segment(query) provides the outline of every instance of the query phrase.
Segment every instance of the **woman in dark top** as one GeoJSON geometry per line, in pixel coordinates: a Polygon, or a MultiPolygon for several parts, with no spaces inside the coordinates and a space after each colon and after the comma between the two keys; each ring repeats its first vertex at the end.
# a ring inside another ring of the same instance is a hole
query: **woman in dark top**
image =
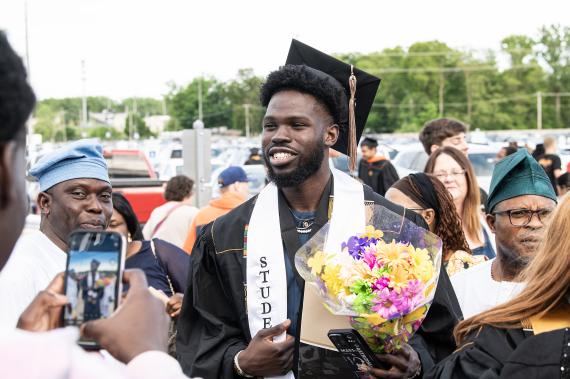
{"type": "Polygon", "coordinates": [[[190,256],[179,248],[165,241],[158,239],[147,241],[143,239],[140,225],[128,200],[121,193],[112,193],[114,210],[109,229],[123,234],[129,242],[127,250],[127,257],[125,264],[125,269],[138,268],[145,272],[149,286],[164,293],[170,299],[167,303],[167,311],[171,317],[177,316],[180,310],[183,295],[186,285],[190,261],[190,256]]]}

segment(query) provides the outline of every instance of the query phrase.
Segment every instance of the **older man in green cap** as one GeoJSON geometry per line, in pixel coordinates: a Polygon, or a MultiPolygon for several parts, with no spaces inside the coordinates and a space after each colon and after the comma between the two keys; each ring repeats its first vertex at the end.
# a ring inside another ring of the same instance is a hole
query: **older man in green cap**
{"type": "Polygon", "coordinates": [[[522,288],[523,284],[517,281],[517,276],[526,266],[535,254],[549,216],[556,207],[557,198],[546,172],[524,148],[498,162],[493,173],[487,205],[487,223],[495,235],[497,258],[455,275],[451,280],[465,319],[512,299],[522,288]]]}

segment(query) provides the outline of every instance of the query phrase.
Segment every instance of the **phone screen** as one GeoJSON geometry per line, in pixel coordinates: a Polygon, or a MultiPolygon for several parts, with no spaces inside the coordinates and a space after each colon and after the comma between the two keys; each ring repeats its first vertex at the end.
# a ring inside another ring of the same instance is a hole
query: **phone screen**
{"type": "Polygon", "coordinates": [[[73,325],[78,326],[87,321],[109,317],[117,307],[120,294],[121,273],[123,269],[124,245],[123,239],[118,233],[106,232],[98,232],[78,231],[71,234],[66,274],[65,290],[69,303],[65,308],[63,317],[65,326],[73,325]]]}

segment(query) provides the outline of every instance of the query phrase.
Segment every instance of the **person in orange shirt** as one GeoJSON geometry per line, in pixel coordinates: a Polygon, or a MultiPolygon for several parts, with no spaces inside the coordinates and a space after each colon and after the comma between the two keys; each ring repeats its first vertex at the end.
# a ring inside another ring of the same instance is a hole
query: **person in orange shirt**
{"type": "Polygon", "coordinates": [[[213,221],[241,204],[247,199],[249,190],[247,174],[241,167],[231,166],[221,172],[218,178],[218,182],[221,196],[210,201],[208,206],[202,209],[196,214],[190,227],[189,232],[184,244],[183,249],[190,255],[198,234],[199,228],[213,221]]]}

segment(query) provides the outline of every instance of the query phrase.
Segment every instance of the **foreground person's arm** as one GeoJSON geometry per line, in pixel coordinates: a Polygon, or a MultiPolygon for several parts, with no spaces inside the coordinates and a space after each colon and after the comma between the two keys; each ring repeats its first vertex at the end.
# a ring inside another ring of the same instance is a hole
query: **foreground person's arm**
{"type": "Polygon", "coordinates": [[[126,364],[126,366],[104,360],[101,355],[85,352],[75,344],[80,335],[77,328],[54,329],[58,324],[65,299],[61,294],[63,290],[63,275],[58,275],[46,290],[40,293],[22,315],[18,325],[21,330],[11,331],[2,337],[0,345],[0,353],[10,364],[0,365],[0,377],[59,377],[66,372],[70,378],[181,378],[185,377],[176,361],[165,353],[168,323],[168,319],[161,302],[153,297],[147,289],[146,279],[142,271],[134,270],[124,272],[124,279],[130,286],[128,294],[118,310],[108,319],[102,319],[86,323],[82,329],[85,336],[96,340],[117,359],[126,364]]]}

